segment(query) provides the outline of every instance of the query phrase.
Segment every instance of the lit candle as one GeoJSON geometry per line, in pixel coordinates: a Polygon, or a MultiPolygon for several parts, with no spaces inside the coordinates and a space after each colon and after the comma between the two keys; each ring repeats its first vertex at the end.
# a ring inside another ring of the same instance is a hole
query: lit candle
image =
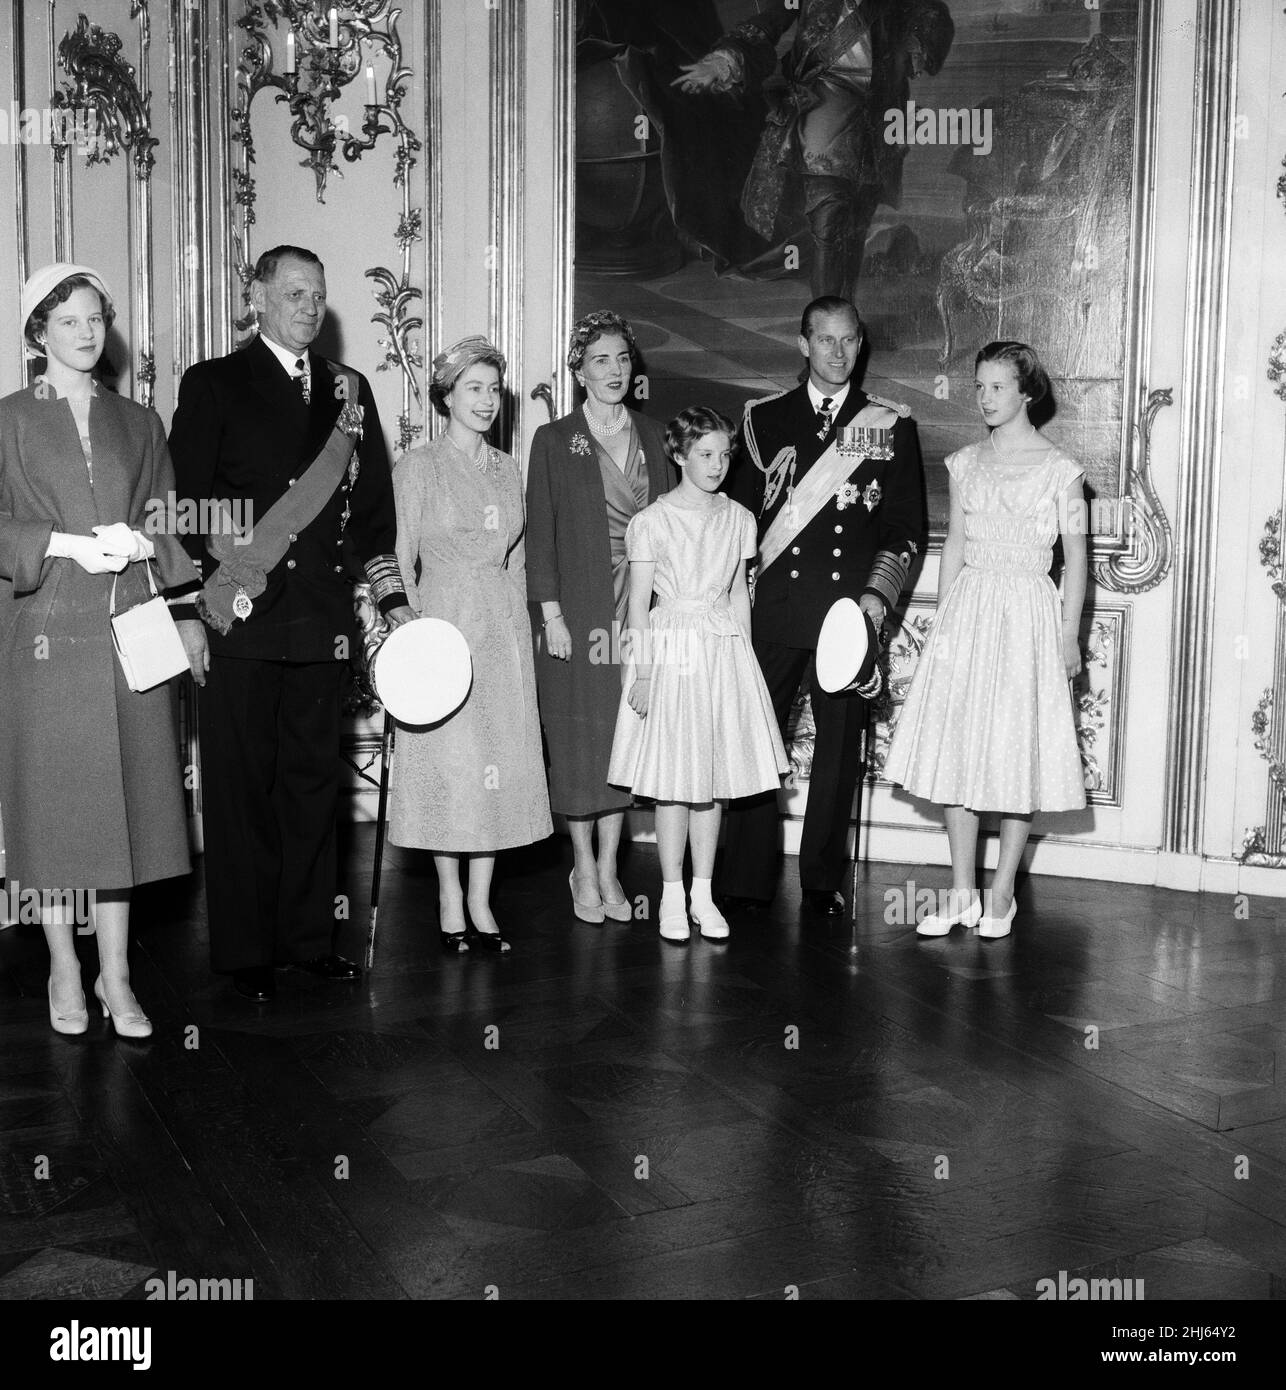
{"type": "Polygon", "coordinates": [[[378,105],[375,71],[372,64],[368,64],[365,69],[366,85],[366,105],[373,107],[378,105]]]}
{"type": "Polygon", "coordinates": [[[290,74],[296,73],[296,43],[294,30],[288,32],[286,43],[286,50],[285,73],[290,74]]]}
{"type": "Polygon", "coordinates": [[[332,6],[329,11],[329,44],[333,47],[338,47],[339,43],[339,28],[338,7],[332,6]]]}

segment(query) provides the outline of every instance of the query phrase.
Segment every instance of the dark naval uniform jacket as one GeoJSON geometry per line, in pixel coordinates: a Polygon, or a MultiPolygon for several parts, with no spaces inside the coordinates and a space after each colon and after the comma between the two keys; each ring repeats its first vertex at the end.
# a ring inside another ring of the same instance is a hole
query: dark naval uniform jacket
{"type": "MultiPolygon", "coordinates": [[[[310,352],[311,400],[305,405],[298,386],[257,336],[248,345],[226,356],[193,365],[183,376],[168,443],[175,470],[180,524],[184,506],[195,505],[202,530],[185,527],[184,544],[208,580],[217,562],[205,548],[211,498],[230,502],[235,520],[261,520],[311,463],[330,436],[343,403],[338,373],[328,360],[310,352]]],[[[293,537],[284,558],[267,573],[267,585],[248,618],[235,620],[226,636],[211,628],[208,637],[211,655],[276,661],[313,662],[341,659],[358,650],[352,580],[367,579],[382,613],[407,602],[395,560],[396,518],[389,460],[373,396],[366,379],[355,372],[364,419],[363,434],[343,480],[311,523],[293,537]]]]}
{"type": "Polygon", "coordinates": [[[909,572],[925,542],[926,528],[924,477],[915,423],[888,402],[867,395],[852,385],[825,438],[817,437],[817,420],[805,383],[789,391],[747,403],[739,438],[741,446],[728,492],[756,515],[760,542],[790,498],[791,480],[786,475],[770,506],[764,508],[767,473],[784,448],[795,448],[794,483],[797,487],[842,428],[870,404],[877,408],[866,416],[892,428],[892,458],[856,460],[847,480],[767,568],[755,577],[753,621],[755,639],[797,649],[815,649],[821,625],[831,605],[840,597],[858,598],[865,593],[876,594],[891,611],[897,604],[909,572]]]}

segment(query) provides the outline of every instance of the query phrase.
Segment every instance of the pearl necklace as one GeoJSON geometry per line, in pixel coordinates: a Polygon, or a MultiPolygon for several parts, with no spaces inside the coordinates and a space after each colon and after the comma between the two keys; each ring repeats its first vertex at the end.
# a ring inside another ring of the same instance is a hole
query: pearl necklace
{"type": "MultiPolygon", "coordinates": [[[[995,431],[993,430],[990,436],[990,440],[993,450],[997,455],[1001,455],[1002,452],[995,443],[995,431]]],[[[1008,448],[1002,453],[1011,455],[1017,453],[1030,451],[1019,449],[1008,448]]],[[[1028,436],[1035,436],[1039,435],[1039,430],[1033,427],[1028,432],[1028,436]]]]}
{"type": "Polygon", "coordinates": [[[491,467],[491,448],[484,440],[480,440],[480,446],[476,450],[473,456],[467,455],[455,440],[449,439],[452,445],[463,458],[484,475],[489,474],[491,467]]]}
{"type": "Polygon", "coordinates": [[[587,402],[583,410],[592,432],[603,437],[610,437],[620,432],[628,422],[628,412],[622,407],[619,418],[614,424],[608,425],[602,424],[589,408],[587,402]]]}

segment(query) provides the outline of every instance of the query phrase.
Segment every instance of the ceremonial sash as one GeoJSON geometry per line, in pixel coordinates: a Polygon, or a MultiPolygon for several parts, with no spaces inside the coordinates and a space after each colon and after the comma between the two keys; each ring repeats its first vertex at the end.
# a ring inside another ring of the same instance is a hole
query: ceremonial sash
{"type": "Polygon", "coordinates": [[[766,569],[834,496],[838,488],[863,461],[864,455],[840,452],[837,440],[830,445],[808,470],[801,481],[793,487],[760,543],[757,575],[760,579],[766,569]]]}
{"type": "Polygon", "coordinates": [[[267,575],[284,556],[293,538],[318,516],[343,479],[362,432],[362,407],[356,403],[357,381],[350,373],[342,373],[348,386],[348,396],[331,433],[319,454],[261,520],[253,521],[248,531],[239,533],[233,525],[227,501],[218,502],[221,524],[212,527],[206,545],[219,564],[204,584],[195,604],[199,614],[214,630],[227,635],[235,618],[248,619],[255,599],[265,591],[267,575]]]}

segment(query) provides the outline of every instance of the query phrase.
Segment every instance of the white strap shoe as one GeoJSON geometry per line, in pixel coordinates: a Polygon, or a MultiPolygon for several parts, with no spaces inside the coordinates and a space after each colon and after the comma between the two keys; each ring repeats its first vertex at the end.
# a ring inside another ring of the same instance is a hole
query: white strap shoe
{"type": "Polygon", "coordinates": [[[703,937],[710,940],[725,940],[729,937],[730,931],[728,923],[717,907],[710,903],[692,907],[690,911],[691,920],[698,928],[703,937]]]}
{"type": "Polygon", "coordinates": [[[689,940],[691,935],[687,908],[687,896],[682,883],[676,882],[663,888],[658,927],[660,936],[668,941],[685,942],[689,940]]]}

